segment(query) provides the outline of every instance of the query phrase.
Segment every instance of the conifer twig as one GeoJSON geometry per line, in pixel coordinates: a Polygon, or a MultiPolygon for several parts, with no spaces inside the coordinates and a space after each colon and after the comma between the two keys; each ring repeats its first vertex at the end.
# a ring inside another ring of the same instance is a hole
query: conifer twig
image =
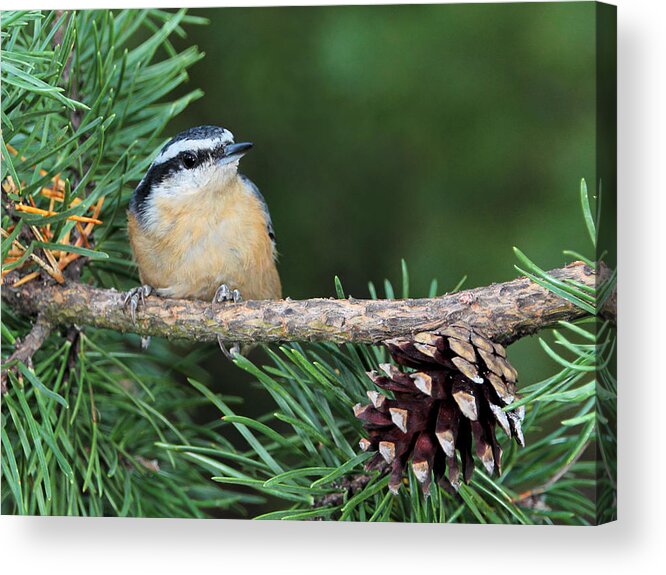
{"type": "Polygon", "coordinates": [[[52,329],[51,325],[43,316],[39,315],[31,330],[21,342],[17,340],[14,352],[10,355],[4,363],[0,376],[0,390],[3,395],[7,390],[7,372],[13,366],[5,367],[9,364],[20,363],[27,364],[31,363],[32,357],[50,335],[52,329]]]}
{"type": "Polygon", "coordinates": [[[588,440],[581,449],[580,448],[575,456],[558,470],[556,473],[540,486],[532,488],[518,495],[512,499],[512,503],[522,504],[531,501],[545,493],[565,475],[570,471],[572,467],[576,464],[585,451],[590,442],[588,440]]]}
{"type": "MultiPolygon", "coordinates": [[[[390,338],[405,336],[421,331],[431,331],[454,322],[462,321],[484,332],[490,339],[506,344],[563,320],[569,321],[585,316],[588,312],[524,277],[511,281],[433,298],[400,300],[325,299],[261,301],[251,301],[212,308],[208,302],[147,297],[138,314],[134,324],[123,305],[124,294],[113,290],[99,289],[76,283],[63,286],[47,286],[32,282],[19,290],[3,289],[2,298],[18,312],[29,315],[41,314],[54,325],[88,325],[147,336],[156,336],[194,341],[215,341],[218,335],[225,341],[245,343],[292,341],[321,341],[374,344],[390,338]]],[[[575,282],[591,287],[601,280],[592,269],[581,262],[576,262],[565,267],[549,271],[550,276],[561,282],[575,282]]]]}
{"type": "MultiPolygon", "coordinates": [[[[314,499],[312,507],[331,507],[343,504],[347,500],[352,497],[365,488],[376,475],[376,473],[369,472],[346,476],[336,482],[335,487],[339,490],[314,499]]],[[[384,461],[382,461],[372,470],[380,475],[385,475],[389,470],[389,465],[384,461]]]]}

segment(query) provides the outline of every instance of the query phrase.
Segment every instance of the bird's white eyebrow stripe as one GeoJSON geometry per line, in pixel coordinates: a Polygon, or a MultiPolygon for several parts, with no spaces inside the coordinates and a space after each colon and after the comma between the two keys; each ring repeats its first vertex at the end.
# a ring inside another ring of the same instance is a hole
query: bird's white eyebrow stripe
{"type": "Polygon", "coordinates": [[[229,131],[225,130],[224,136],[220,137],[201,139],[188,139],[176,141],[157,156],[153,162],[154,165],[163,163],[175,157],[183,151],[190,150],[194,151],[208,149],[213,149],[221,145],[233,142],[233,136],[229,131]]]}

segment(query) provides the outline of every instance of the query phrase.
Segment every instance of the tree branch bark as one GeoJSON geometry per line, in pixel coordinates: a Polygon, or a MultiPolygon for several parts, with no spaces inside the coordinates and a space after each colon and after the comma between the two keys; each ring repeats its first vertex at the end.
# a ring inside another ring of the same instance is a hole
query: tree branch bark
{"type": "MultiPolygon", "coordinates": [[[[203,342],[216,340],[218,335],[227,342],[251,343],[289,341],[324,341],[374,344],[393,337],[408,336],[416,332],[433,330],[457,321],[463,321],[505,345],[555,323],[559,320],[572,320],[586,315],[584,311],[567,301],[523,277],[512,281],[426,299],[391,300],[329,299],[250,301],[237,304],[220,304],[214,308],[208,302],[148,297],[137,314],[136,324],[132,322],[123,305],[124,294],[115,290],[99,289],[76,283],[62,286],[44,285],[32,282],[17,290],[5,287],[2,291],[2,298],[19,312],[28,315],[40,315],[53,325],[87,325],[143,335],[203,342]]],[[[555,278],[593,286],[603,279],[581,261],[549,272],[555,278]]],[[[607,269],[602,268],[601,276],[607,275],[607,269]]]]}
{"type": "Polygon", "coordinates": [[[51,324],[41,315],[39,315],[30,332],[20,341],[17,340],[15,344],[15,350],[3,363],[3,367],[0,373],[0,393],[4,394],[7,390],[8,371],[16,363],[24,363],[31,367],[32,357],[50,335],[51,331],[51,324]],[[9,364],[10,367],[5,367],[9,364]]]}

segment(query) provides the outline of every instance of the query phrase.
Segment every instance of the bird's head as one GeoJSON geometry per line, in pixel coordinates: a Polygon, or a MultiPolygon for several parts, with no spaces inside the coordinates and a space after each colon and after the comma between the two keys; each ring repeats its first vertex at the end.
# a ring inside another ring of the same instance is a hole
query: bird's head
{"type": "Polygon", "coordinates": [[[171,200],[176,201],[209,191],[217,193],[225,187],[237,174],[239,161],[252,146],[249,142],[235,143],[233,134],[228,130],[215,126],[205,125],[188,129],[178,134],[162,148],[136,189],[130,202],[130,210],[141,220],[149,210],[150,203],[159,200],[171,200]]]}

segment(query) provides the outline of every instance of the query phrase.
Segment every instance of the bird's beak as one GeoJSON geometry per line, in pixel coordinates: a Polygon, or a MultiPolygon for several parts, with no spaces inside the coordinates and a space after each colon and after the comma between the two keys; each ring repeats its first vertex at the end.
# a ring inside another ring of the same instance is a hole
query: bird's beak
{"type": "Polygon", "coordinates": [[[239,159],[243,156],[253,147],[253,143],[247,142],[243,142],[241,143],[231,144],[225,147],[224,159],[239,159]]]}

